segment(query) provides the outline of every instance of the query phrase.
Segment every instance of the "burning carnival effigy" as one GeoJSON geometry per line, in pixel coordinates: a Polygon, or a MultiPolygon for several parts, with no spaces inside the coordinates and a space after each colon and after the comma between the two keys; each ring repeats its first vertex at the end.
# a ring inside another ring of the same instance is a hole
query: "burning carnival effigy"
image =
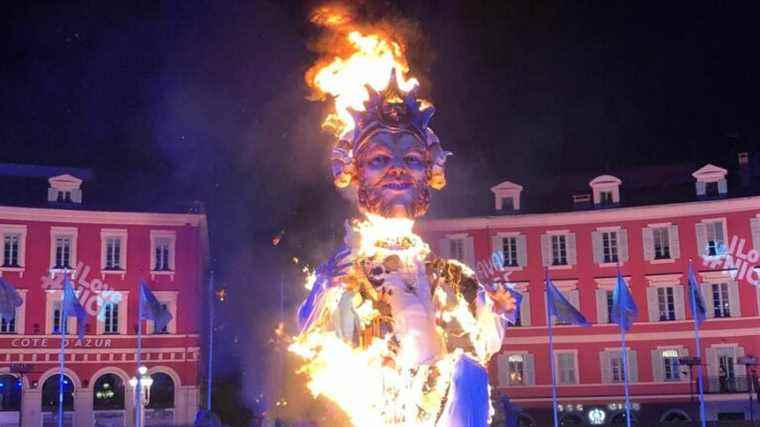
{"type": "Polygon", "coordinates": [[[298,311],[300,331],[289,348],[303,360],[300,370],[308,376],[308,388],[314,396],[324,396],[337,404],[355,426],[405,426],[476,427],[487,426],[491,411],[486,363],[501,347],[508,316],[514,309],[514,300],[503,287],[478,283],[471,269],[457,261],[438,258],[413,230],[414,221],[428,211],[431,189],[440,190],[445,186],[444,166],[448,154],[429,125],[434,109],[429,103],[418,99],[418,81],[407,77],[408,67],[400,44],[386,35],[351,29],[340,16],[326,13],[314,15],[317,23],[337,28],[343,44],[341,55],[321,60],[307,74],[307,82],[334,100],[335,110],[323,124],[335,132],[337,140],[332,150],[331,165],[335,186],[355,189],[360,217],[347,222],[344,245],[312,274],[307,283],[310,293],[298,311]]]}

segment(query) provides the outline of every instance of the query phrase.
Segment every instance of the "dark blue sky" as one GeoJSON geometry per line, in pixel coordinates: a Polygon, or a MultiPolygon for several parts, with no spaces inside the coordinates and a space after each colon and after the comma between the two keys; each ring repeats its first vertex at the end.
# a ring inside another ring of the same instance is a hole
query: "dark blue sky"
{"type": "MultiPolygon", "coordinates": [[[[213,256],[222,282],[231,289],[222,340],[257,343],[272,327],[281,261],[295,255],[312,261],[328,253],[350,207],[331,187],[327,159],[330,138],[318,130],[325,105],[307,102],[303,74],[315,56],[307,49],[315,34],[305,20],[313,3],[249,1],[149,1],[121,5],[117,2],[17,2],[4,10],[0,120],[0,161],[93,167],[106,196],[129,200],[136,207],[150,208],[163,200],[200,200],[206,203],[211,222],[213,256]],[[282,246],[272,247],[270,235],[282,228],[288,230],[282,246]]],[[[737,144],[755,151],[759,137],[756,100],[758,67],[754,13],[747,2],[518,2],[362,2],[364,15],[374,19],[404,17],[412,35],[409,53],[414,73],[423,80],[423,92],[438,106],[433,125],[447,149],[456,153],[450,161],[449,187],[433,206],[440,214],[474,188],[482,192],[503,179],[518,181],[575,170],[716,159],[737,144]]],[[[292,301],[301,293],[300,284],[290,284],[292,301]]],[[[256,363],[260,354],[254,351],[246,365],[256,363]]]]}

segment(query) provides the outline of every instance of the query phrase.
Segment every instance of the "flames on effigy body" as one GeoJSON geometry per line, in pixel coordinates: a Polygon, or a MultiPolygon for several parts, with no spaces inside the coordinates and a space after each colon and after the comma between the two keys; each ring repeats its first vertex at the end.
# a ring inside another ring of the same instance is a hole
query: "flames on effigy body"
{"type": "MultiPolygon", "coordinates": [[[[289,350],[305,360],[299,371],[308,375],[308,389],[314,397],[323,396],[336,403],[355,426],[433,427],[441,410],[456,361],[461,355],[461,349],[441,356],[434,364],[420,366],[416,361],[414,344],[392,343],[390,335],[364,339],[358,346],[348,342],[326,328],[312,330],[293,339],[289,350]],[[390,351],[393,347],[405,349],[398,352],[390,351]]],[[[381,29],[355,24],[348,10],[335,6],[325,6],[316,10],[312,17],[312,22],[326,29],[330,34],[327,52],[305,74],[306,84],[315,91],[314,98],[333,101],[322,127],[339,138],[354,129],[354,120],[350,111],[365,111],[364,103],[370,98],[366,86],[382,92],[389,84],[394,69],[399,90],[407,92],[418,86],[418,81],[409,75],[409,66],[404,54],[404,43],[398,36],[381,29]]],[[[398,260],[400,270],[423,272],[431,249],[413,230],[414,220],[407,218],[387,218],[367,213],[364,220],[355,220],[351,225],[351,258],[381,262],[390,258],[398,260]]],[[[444,321],[457,320],[465,332],[477,329],[476,321],[463,298],[436,314],[444,321]]],[[[366,300],[362,304],[358,297],[354,308],[362,327],[370,328],[384,314],[366,300]]],[[[324,311],[336,311],[343,295],[340,288],[327,289],[324,311]]],[[[469,336],[476,356],[485,353],[478,350],[485,346],[476,332],[469,336]]],[[[307,271],[305,287],[310,290],[317,278],[313,272],[307,271]]],[[[344,282],[358,289],[362,283],[352,283],[352,274],[350,268],[344,282]]],[[[433,296],[437,301],[448,297],[439,288],[433,296]]],[[[439,327],[437,332],[444,341],[445,331],[439,327]]],[[[371,286],[364,287],[365,294],[374,292],[371,286]]],[[[460,270],[472,275],[468,268],[462,264],[460,270]]]]}

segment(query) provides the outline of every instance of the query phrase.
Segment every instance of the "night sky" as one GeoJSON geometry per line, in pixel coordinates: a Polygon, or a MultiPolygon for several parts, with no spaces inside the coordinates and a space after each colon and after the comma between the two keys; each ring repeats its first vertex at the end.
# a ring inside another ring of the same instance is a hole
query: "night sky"
{"type": "MultiPolygon", "coordinates": [[[[153,2],[18,2],[4,9],[0,119],[0,162],[64,165],[93,168],[105,196],[128,201],[137,209],[150,209],[158,201],[204,201],[210,218],[213,263],[230,296],[219,322],[225,351],[218,355],[225,370],[246,369],[251,391],[258,387],[263,345],[277,315],[280,279],[288,282],[286,305],[292,305],[302,292],[296,266],[283,267],[293,255],[312,263],[329,254],[352,207],[332,188],[327,162],[331,137],[318,130],[327,105],[308,101],[303,75],[316,56],[308,47],[317,35],[306,19],[316,2],[184,1],[153,2]],[[282,244],[272,247],[271,236],[286,229],[282,244]]],[[[412,72],[422,80],[423,94],[434,102],[438,111],[432,123],[446,148],[454,152],[448,167],[449,186],[433,205],[439,216],[473,190],[486,193],[489,187],[508,178],[517,182],[576,171],[689,161],[710,162],[737,145],[754,152],[760,139],[756,14],[745,2],[544,2],[367,1],[357,8],[362,19],[399,21],[407,31],[412,72]]]]}

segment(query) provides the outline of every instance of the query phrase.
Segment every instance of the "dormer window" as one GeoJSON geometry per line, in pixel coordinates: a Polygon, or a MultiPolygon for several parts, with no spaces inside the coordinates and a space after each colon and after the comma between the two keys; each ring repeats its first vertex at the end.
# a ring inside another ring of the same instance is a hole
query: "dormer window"
{"type": "Polygon", "coordinates": [[[70,204],[81,204],[82,200],[81,184],[82,180],[74,176],[67,174],[65,174],[49,178],[49,182],[50,186],[48,190],[48,202],[70,204]]]}
{"type": "Polygon", "coordinates": [[[617,204],[620,202],[620,186],[622,182],[619,178],[609,175],[602,175],[593,179],[589,184],[592,189],[593,199],[594,206],[607,206],[617,204]]]}
{"type": "Polygon", "coordinates": [[[727,170],[711,164],[708,164],[693,173],[692,175],[696,180],[695,185],[697,197],[704,197],[708,198],[725,196],[727,193],[727,179],[726,181],[727,170]]]}
{"type": "Polygon", "coordinates": [[[514,211],[519,211],[521,206],[521,192],[523,188],[522,186],[509,181],[506,181],[491,188],[491,190],[494,194],[495,198],[495,209],[501,211],[507,212],[514,211]]]}

